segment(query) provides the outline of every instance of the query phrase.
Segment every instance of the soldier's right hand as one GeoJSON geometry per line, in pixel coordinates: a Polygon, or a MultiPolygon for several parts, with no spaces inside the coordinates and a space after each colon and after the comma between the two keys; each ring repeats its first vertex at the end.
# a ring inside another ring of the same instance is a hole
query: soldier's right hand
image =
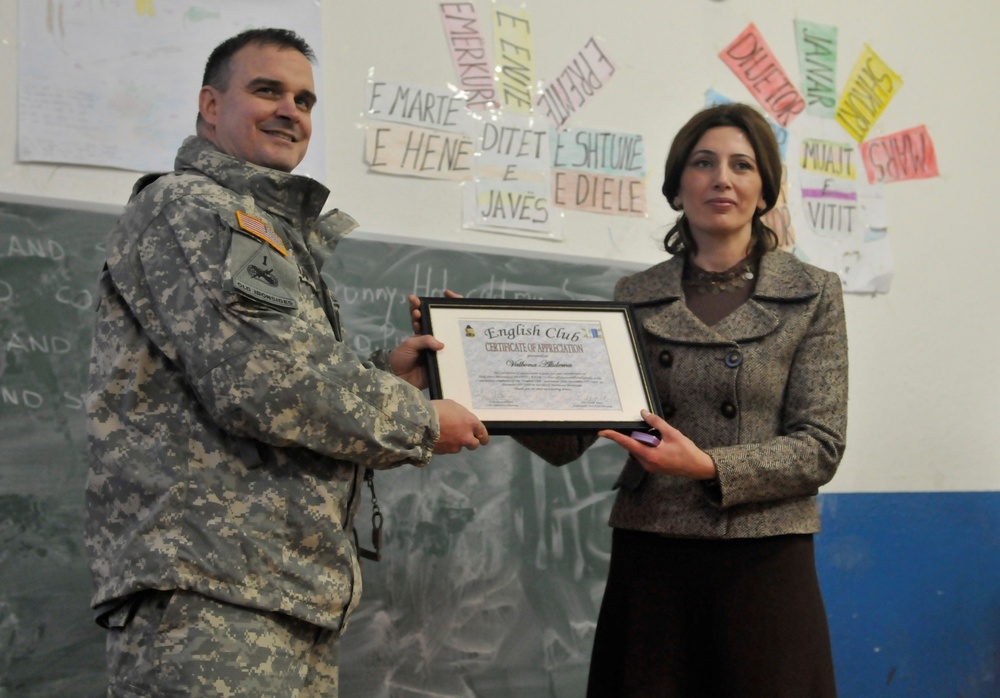
{"type": "Polygon", "coordinates": [[[434,454],[445,454],[456,453],[465,448],[473,450],[489,442],[489,434],[483,423],[472,413],[462,405],[450,399],[432,400],[431,402],[438,414],[441,431],[439,438],[434,448],[434,454]]]}

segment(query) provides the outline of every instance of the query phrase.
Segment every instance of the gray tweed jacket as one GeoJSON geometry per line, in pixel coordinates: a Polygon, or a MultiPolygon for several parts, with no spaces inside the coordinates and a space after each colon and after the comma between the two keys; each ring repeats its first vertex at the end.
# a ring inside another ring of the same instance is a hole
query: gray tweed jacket
{"type": "Polygon", "coordinates": [[[614,298],[634,304],[665,418],[713,458],[718,470],[717,483],[709,484],[666,475],[650,475],[630,459],[618,480],[619,492],[610,517],[612,526],[679,536],[732,538],[818,532],[819,519],[815,498],[818,488],[832,479],[845,449],[848,372],[847,340],[841,284],[837,275],[800,262],[790,253],[775,251],[762,256],[756,288],[751,299],[711,328],[700,322],[685,306],[681,285],[683,259],[679,256],[617,282],[614,298]]]}
{"type": "MultiPolygon", "coordinates": [[[[776,251],[762,256],[756,289],[749,300],[714,326],[702,324],[685,306],[681,283],[683,258],[675,257],[617,282],[614,299],[632,303],[643,334],[645,349],[665,419],[711,456],[718,469],[717,481],[706,483],[669,475],[647,473],[629,458],[615,486],[619,490],[610,517],[611,526],[674,536],[704,538],[739,538],[819,532],[820,524],[815,495],[834,475],[845,449],[848,373],[847,341],[841,284],[837,275],[801,262],[788,252],[776,251]]],[[[578,457],[593,440],[593,436],[553,440],[517,439],[550,462],[560,465],[578,457]]]]}

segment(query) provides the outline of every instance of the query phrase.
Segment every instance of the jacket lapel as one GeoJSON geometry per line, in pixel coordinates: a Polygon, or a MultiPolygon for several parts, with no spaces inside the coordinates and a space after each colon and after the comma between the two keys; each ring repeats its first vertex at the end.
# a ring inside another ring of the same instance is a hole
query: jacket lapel
{"type": "Polygon", "coordinates": [[[775,304],[801,301],[817,295],[818,288],[809,276],[804,265],[791,254],[781,251],[766,253],[761,259],[757,284],[753,296],[746,302],[714,326],[707,326],[691,313],[684,301],[682,286],[683,257],[676,256],[644,271],[623,279],[618,289],[617,299],[634,305],[644,328],[653,335],[670,341],[698,344],[726,344],[757,339],[771,333],[779,326],[780,318],[774,308],[775,304]]]}

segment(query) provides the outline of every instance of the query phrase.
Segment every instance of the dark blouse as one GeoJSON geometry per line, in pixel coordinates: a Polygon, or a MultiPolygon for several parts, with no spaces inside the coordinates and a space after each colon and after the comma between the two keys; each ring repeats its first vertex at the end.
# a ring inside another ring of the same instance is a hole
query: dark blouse
{"type": "Polygon", "coordinates": [[[690,259],[686,259],[682,285],[687,307],[700,320],[708,326],[713,326],[749,299],[754,291],[758,274],[759,260],[758,255],[751,255],[729,269],[721,272],[709,272],[695,265],[690,259]]]}

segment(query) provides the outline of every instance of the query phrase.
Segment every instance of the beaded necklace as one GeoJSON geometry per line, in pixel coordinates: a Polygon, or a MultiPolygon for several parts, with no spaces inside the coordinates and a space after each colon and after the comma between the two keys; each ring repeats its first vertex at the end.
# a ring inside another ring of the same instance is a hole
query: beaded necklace
{"type": "Polygon", "coordinates": [[[708,271],[699,267],[688,259],[685,264],[683,278],[689,287],[697,293],[729,293],[741,288],[754,279],[754,255],[750,255],[729,269],[719,272],[708,271]]]}

